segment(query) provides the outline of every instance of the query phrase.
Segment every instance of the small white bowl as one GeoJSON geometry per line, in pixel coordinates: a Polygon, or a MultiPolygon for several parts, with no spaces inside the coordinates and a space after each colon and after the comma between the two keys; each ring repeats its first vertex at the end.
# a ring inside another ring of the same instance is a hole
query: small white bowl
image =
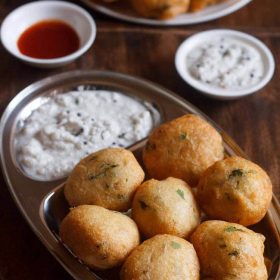
{"type": "Polygon", "coordinates": [[[275,64],[273,56],[271,52],[266,45],[254,37],[245,33],[237,31],[225,29],[217,29],[198,33],[185,40],[178,48],[175,57],[175,64],[177,71],[183,80],[196,89],[205,95],[217,99],[230,100],[242,97],[256,92],[265,86],[271,79],[274,73],[275,68],[275,64]],[[201,46],[206,43],[221,37],[229,38],[240,41],[243,44],[249,45],[259,52],[264,66],[264,74],[259,82],[252,86],[240,89],[227,89],[207,84],[199,80],[192,76],[187,67],[187,57],[190,52],[196,48],[201,46]]]}
{"type": "Polygon", "coordinates": [[[52,68],[62,66],[72,62],[86,52],[91,46],[94,41],[96,34],[96,25],[90,14],[80,7],[70,3],[62,1],[39,1],[37,2],[32,2],[19,7],[9,14],[4,20],[1,27],[1,41],[7,51],[17,58],[30,65],[42,68],[52,68]],[[21,34],[28,28],[39,21],[46,20],[60,20],[70,25],[78,34],[80,41],[80,46],[78,50],[69,55],[63,57],[51,59],[39,59],[30,57],[22,54],[18,47],[17,42],[21,34]]]}

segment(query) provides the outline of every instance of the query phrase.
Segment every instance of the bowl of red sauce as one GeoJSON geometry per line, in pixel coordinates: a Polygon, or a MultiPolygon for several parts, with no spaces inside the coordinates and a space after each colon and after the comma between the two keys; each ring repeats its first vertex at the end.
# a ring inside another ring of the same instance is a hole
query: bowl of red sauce
{"type": "Polygon", "coordinates": [[[82,8],[74,4],[62,1],[39,1],[29,3],[19,7],[10,13],[4,20],[1,27],[1,40],[4,47],[14,56],[31,65],[43,68],[52,68],[62,66],[72,62],[86,52],[92,45],[95,39],[96,33],[96,26],[94,21],[90,14],[82,8]]]}

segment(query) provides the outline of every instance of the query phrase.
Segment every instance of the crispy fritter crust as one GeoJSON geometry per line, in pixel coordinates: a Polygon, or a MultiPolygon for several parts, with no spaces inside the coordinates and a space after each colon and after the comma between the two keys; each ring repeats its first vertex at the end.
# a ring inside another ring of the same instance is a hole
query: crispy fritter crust
{"type": "Polygon", "coordinates": [[[197,12],[202,10],[208,6],[211,5],[215,4],[226,1],[224,0],[191,0],[190,7],[190,11],[193,12],[197,12]]]}
{"type": "Polygon", "coordinates": [[[152,179],[145,182],[138,188],[133,201],[132,212],[132,216],[139,228],[140,232],[144,234],[144,236],[149,237],[159,234],[170,234],[185,238],[197,227],[200,222],[200,214],[191,189],[184,181],[170,177],[166,180],[160,181],[152,179]]]}
{"type": "Polygon", "coordinates": [[[224,155],[224,150],[221,135],[207,122],[196,115],[188,114],[164,124],[158,127],[150,136],[143,152],[143,158],[145,166],[150,177],[161,180],[170,176],[182,179],[192,186],[196,185],[201,174],[216,161],[223,159],[224,155]]]}
{"type": "Polygon", "coordinates": [[[64,193],[67,200],[71,206],[76,206],[86,204],[98,205],[112,210],[121,211],[127,211],[131,206],[133,196],[136,189],[144,179],[144,172],[132,153],[130,151],[120,148],[108,148],[92,154],[81,160],[71,173],[65,185],[64,193]]]}
{"type": "Polygon", "coordinates": [[[237,224],[220,221],[206,221],[197,228],[193,234],[191,239],[200,261],[202,275],[202,279],[221,280],[267,280],[267,272],[264,260],[264,236],[237,224]]]}
{"type": "Polygon", "coordinates": [[[192,244],[181,238],[174,236],[164,234],[166,235],[158,235],[145,241],[141,245],[134,249],[125,262],[121,271],[121,280],[173,280],[199,280],[199,264],[197,256],[192,244]]]}
{"type": "Polygon", "coordinates": [[[71,249],[73,253],[90,267],[97,269],[106,269],[114,267],[121,264],[132,250],[139,244],[140,237],[137,227],[133,220],[126,216],[120,213],[111,211],[99,206],[91,205],[83,205],[72,209],[68,215],[64,219],[61,224],[60,231],[60,236],[63,242],[71,249]]]}
{"type": "Polygon", "coordinates": [[[187,12],[188,8],[189,8],[190,0],[180,0],[182,1],[174,0],[132,0],[132,4],[135,10],[141,15],[145,17],[160,19],[164,20],[167,19],[174,17],[179,14],[187,12]]]}
{"type": "Polygon", "coordinates": [[[197,198],[201,207],[210,219],[219,219],[231,222],[239,223],[245,226],[251,225],[257,223],[263,218],[267,211],[272,198],[272,184],[267,174],[262,168],[248,160],[238,157],[230,157],[215,163],[214,165],[207,169],[200,179],[198,186],[197,198]]]}

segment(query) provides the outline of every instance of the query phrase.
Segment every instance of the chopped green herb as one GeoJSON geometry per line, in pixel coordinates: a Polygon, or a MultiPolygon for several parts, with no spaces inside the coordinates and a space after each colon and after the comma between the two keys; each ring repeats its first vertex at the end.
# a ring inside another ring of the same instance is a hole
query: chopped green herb
{"type": "Polygon", "coordinates": [[[236,177],[240,177],[243,176],[244,173],[243,170],[239,169],[236,169],[232,171],[229,176],[229,179],[236,177]]]}
{"type": "Polygon", "coordinates": [[[177,191],[176,191],[179,196],[183,199],[185,200],[184,193],[181,189],[177,189],[177,191]]]}
{"type": "Polygon", "coordinates": [[[186,140],[187,138],[187,134],[185,133],[181,133],[180,136],[180,140],[186,140]]]}
{"type": "Polygon", "coordinates": [[[118,193],[117,198],[121,200],[125,198],[125,196],[121,194],[119,194],[118,193]]]}
{"type": "Polygon", "coordinates": [[[116,164],[104,163],[103,162],[100,166],[101,169],[114,168],[120,165],[116,164]]]}
{"type": "Polygon", "coordinates": [[[243,177],[243,175],[246,173],[242,170],[240,169],[236,169],[234,170],[230,173],[230,174],[228,178],[229,180],[233,179],[236,184],[236,188],[239,189],[240,183],[243,177]]]}
{"type": "Polygon", "coordinates": [[[240,253],[236,250],[233,251],[227,254],[230,256],[234,256],[237,257],[239,254],[240,253]]]}
{"type": "Polygon", "coordinates": [[[94,180],[101,177],[105,176],[107,172],[119,166],[118,164],[111,164],[103,163],[101,167],[102,171],[100,171],[100,172],[96,174],[92,174],[88,175],[88,180],[94,180]]]}
{"type": "Polygon", "coordinates": [[[143,210],[144,210],[149,207],[143,200],[139,200],[140,205],[143,210]]]}
{"type": "Polygon", "coordinates": [[[230,227],[226,227],[225,230],[227,232],[237,232],[235,231],[245,232],[241,229],[237,228],[234,226],[228,226],[230,227]]]}
{"type": "Polygon", "coordinates": [[[175,249],[180,249],[181,247],[182,246],[178,243],[173,241],[171,241],[171,246],[175,249]]]}
{"type": "Polygon", "coordinates": [[[226,244],[221,244],[220,243],[219,248],[221,248],[223,249],[227,247],[226,244]]]}

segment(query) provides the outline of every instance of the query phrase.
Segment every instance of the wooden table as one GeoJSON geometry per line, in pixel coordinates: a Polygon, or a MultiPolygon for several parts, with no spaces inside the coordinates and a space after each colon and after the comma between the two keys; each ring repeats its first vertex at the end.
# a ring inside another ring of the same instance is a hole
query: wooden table
{"type": "MultiPolygon", "coordinates": [[[[161,84],[177,93],[201,109],[229,133],[245,151],[251,159],[265,168],[270,175],[274,185],[274,191],[280,199],[280,84],[279,70],[277,67],[273,80],[257,94],[239,100],[227,102],[212,100],[202,96],[184,83],[175,71],[174,62],[174,53],[179,44],[188,36],[198,31],[214,28],[232,28],[247,32],[261,39],[273,52],[276,61],[276,65],[280,65],[280,1],[270,0],[255,0],[249,5],[227,17],[207,23],[191,26],[168,28],[159,28],[129,24],[108,18],[91,11],[97,22],[98,34],[94,45],[82,58],[66,67],[53,70],[41,70],[24,65],[10,55],[0,45],[0,112],[2,113],[10,100],[22,89],[33,82],[47,76],[74,69],[86,69],[111,70],[139,76],[161,84]]],[[[22,279],[35,280],[71,279],[44,247],[33,233],[17,209],[11,198],[1,173],[0,202],[0,280],[18,280],[22,279]]],[[[28,1],[12,0],[2,0],[0,8],[0,22],[13,9],[28,1]]]]}

